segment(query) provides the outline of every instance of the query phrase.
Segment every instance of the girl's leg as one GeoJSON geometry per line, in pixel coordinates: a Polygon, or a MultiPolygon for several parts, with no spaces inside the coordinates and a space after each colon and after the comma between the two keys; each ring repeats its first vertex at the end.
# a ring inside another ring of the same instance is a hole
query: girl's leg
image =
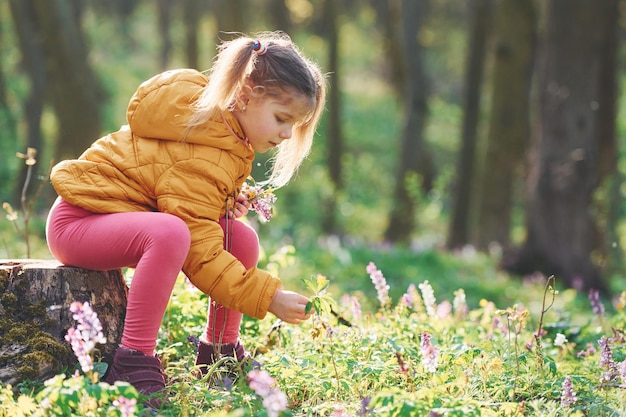
{"type": "MultiPolygon", "coordinates": [[[[229,309],[210,300],[208,316],[207,326],[205,331],[201,338],[203,342],[215,345],[230,344],[234,344],[238,343],[240,326],[242,318],[242,313],[229,309]]],[[[226,228],[226,219],[221,219],[220,223],[225,232],[225,243],[229,243],[229,252],[234,256],[248,269],[256,266],[258,261],[259,253],[259,244],[258,237],[255,230],[250,226],[238,220],[229,220],[228,229],[226,228]]]]}
{"type": "Polygon", "coordinates": [[[103,214],[96,214],[72,205],[59,199],[51,209],[46,227],[47,239],[52,253],[61,263],[96,270],[106,270],[132,266],[136,268],[129,291],[122,343],[123,347],[141,352],[148,356],[153,356],[159,329],[174,285],[188,252],[190,244],[190,233],[185,223],[177,216],[156,212],[138,212],[103,214]]]}

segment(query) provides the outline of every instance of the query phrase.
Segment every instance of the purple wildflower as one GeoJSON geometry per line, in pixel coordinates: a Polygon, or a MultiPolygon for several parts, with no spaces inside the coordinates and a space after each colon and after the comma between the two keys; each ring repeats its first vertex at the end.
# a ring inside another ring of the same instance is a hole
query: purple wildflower
{"type": "Polygon", "coordinates": [[[361,408],[358,412],[357,415],[361,417],[367,416],[372,414],[372,410],[368,407],[371,401],[371,397],[363,397],[361,400],[361,408]]]}
{"type": "Polygon", "coordinates": [[[83,303],[74,301],[70,306],[70,310],[73,314],[73,317],[78,323],[77,327],[68,329],[65,339],[69,341],[83,371],[88,372],[93,369],[93,362],[90,354],[94,350],[97,343],[105,343],[106,341],[102,331],[102,327],[97,315],[92,309],[88,302],[83,303]]]}
{"type": "Polygon", "coordinates": [[[401,303],[409,308],[411,308],[413,304],[413,301],[411,295],[408,293],[406,293],[402,295],[401,299],[401,303]]]}
{"type": "Polygon", "coordinates": [[[577,401],[576,393],[573,389],[573,385],[570,376],[567,376],[564,380],[562,385],[561,406],[566,407],[573,405],[577,401]]]}
{"type": "Polygon", "coordinates": [[[419,312],[423,310],[423,303],[420,295],[414,283],[410,283],[408,287],[406,293],[401,297],[400,303],[401,303],[414,311],[419,312]]]}
{"type": "Polygon", "coordinates": [[[344,294],[341,299],[341,302],[344,307],[348,308],[351,313],[353,319],[358,320],[362,318],[362,312],[360,303],[357,297],[348,294],[344,294]]]}
{"type": "Polygon", "coordinates": [[[492,325],[493,329],[503,334],[507,334],[509,330],[508,331],[508,326],[505,320],[504,320],[499,316],[494,316],[492,320],[492,325]]]}
{"type": "Polygon", "coordinates": [[[269,417],[277,417],[281,412],[287,408],[288,403],[286,395],[275,387],[276,382],[267,371],[255,369],[250,371],[248,374],[248,383],[250,388],[254,390],[256,394],[263,398],[263,405],[266,410],[269,417]]]}
{"type": "Polygon", "coordinates": [[[430,341],[432,336],[426,332],[422,332],[421,338],[420,353],[422,357],[421,363],[427,371],[432,373],[436,372],[438,365],[438,350],[436,346],[432,345],[430,341]]]}
{"type": "Polygon", "coordinates": [[[113,405],[120,413],[122,417],[134,417],[136,410],[135,405],[136,407],[136,399],[128,399],[122,396],[119,396],[118,399],[113,401],[113,405]]]}
{"type": "Polygon", "coordinates": [[[452,304],[447,300],[445,300],[438,305],[437,304],[436,311],[436,315],[441,319],[446,319],[451,316],[452,310],[452,304]]]}
{"type": "Polygon", "coordinates": [[[581,351],[576,354],[577,358],[586,357],[586,356],[590,356],[596,353],[596,351],[595,346],[591,343],[587,343],[587,349],[581,351]]]}
{"type": "Polygon", "coordinates": [[[613,360],[612,353],[609,344],[609,340],[603,336],[598,342],[601,348],[600,367],[604,369],[604,371],[600,379],[600,383],[607,383],[611,381],[616,376],[617,372],[616,364],[613,360]]]}
{"type": "Polygon", "coordinates": [[[599,316],[603,316],[605,312],[604,306],[601,301],[599,297],[599,291],[592,288],[589,292],[589,298],[592,307],[593,313],[599,316]]]}
{"type": "Polygon", "coordinates": [[[200,339],[195,335],[188,335],[187,337],[187,341],[191,343],[196,349],[199,347],[200,343],[200,339]]]}
{"type": "Polygon", "coordinates": [[[276,382],[272,376],[266,371],[262,370],[251,370],[248,374],[248,383],[251,389],[253,389],[259,396],[264,397],[268,395],[272,389],[276,382]]]}
{"type": "Polygon", "coordinates": [[[604,368],[610,368],[614,364],[613,362],[612,353],[610,348],[608,339],[606,337],[602,336],[598,343],[602,349],[601,354],[600,362],[600,366],[604,368]]]}
{"type": "Polygon", "coordinates": [[[377,269],[376,265],[372,261],[366,266],[366,271],[370,276],[371,280],[375,287],[377,291],[377,297],[380,303],[383,308],[389,304],[390,300],[388,293],[390,287],[387,285],[386,280],[381,271],[377,269]]]}
{"type": "Polygon", "coordinates": [[[269,417],[275,417],[279,416],[280,412],[286,409],[288,405],[288,401],[286,395],[281,391],[274,389],[263,399],[263,405],[266,410],[269,417]]]}
{"type": "Polygon", "coordinates": [[[245,182],[242,186],[241,192],[247,199],[250,204],[250,210],[256,211],[262,222],[269,222],[273,214],[273,204],[277,198],[272,189],[265,190],[262,186],[245,182]]]}

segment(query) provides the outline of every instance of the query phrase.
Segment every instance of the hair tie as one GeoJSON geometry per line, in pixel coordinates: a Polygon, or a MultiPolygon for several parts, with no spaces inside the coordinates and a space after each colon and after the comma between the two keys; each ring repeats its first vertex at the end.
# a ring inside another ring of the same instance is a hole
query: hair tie
{"type": "Polygon", "coordinates": [[[261,41],[257,39],[258,40],[254,40],[253,46],[253,50],[256,54],[260,56],[265,54],[267,51],[267,44],[265,43],[261,43],[261,41]]]}

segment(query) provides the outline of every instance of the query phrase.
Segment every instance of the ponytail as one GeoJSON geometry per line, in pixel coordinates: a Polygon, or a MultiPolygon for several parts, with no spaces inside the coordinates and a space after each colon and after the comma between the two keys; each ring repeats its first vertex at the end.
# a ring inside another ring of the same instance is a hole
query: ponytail
{"type": "Polygon", "coordinates": [[[240,38],[220,44],[215,62],[210,72],[210,81],[194,105],[196,111],[186,125],[190,127],[199,125],[210,119],[218,118],[222,111],[229,110],[233,104],[239,89],[243,86],[253,67],[255,54],[253,53],[254,41],[248,38],[240,38]]]}
{"type": "Polygon", "coordinates": [[[210,82],[194,104],[194,112],[187,124],[188,128],[200,125],[209,120],[219,120],[222,112],[232,110],[239,92],[247,82],[251,82],[266,94],[278,95],[290,90],[309,98],[313,104],[308,117],[294,128],[291,140],[282,142],[272,160],[272,168],[267,181],[262,182],[276,188],[282,187],[288,183],[310,151],[315,131],[324,109],[326,89],[325,80],[318,66],[304,56],[287,35],[281,32],[260,33],[256,38],[242,37],[222,43],[218,48],[218,53],[209,74],[210,82]]]}

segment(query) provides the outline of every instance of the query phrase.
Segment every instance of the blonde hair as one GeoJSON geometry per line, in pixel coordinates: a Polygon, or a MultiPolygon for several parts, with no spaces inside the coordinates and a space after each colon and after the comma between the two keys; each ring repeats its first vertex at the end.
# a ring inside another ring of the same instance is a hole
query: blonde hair
{"type": "Polygon", "coordinates": [[[252,83],[255,90],[271,95],[281,95],[295,92],[311,100],[313,106],[306,119],[294,126],[292,138],[281,143],[272,159],[272,164],[269,177],[264,183],[276,188],[286,185],[294,175],[309,152],[313,142],[314,134],[324,109],[326,90],[325,78],[318,66],[302,54],[298,48],[287,35],[281,32],[265,32],[252,37],[243,36],[223,43],[218,47],[218,53],[209,74],[210,81],[194,104],[194,112],[187,124],[190,128],[199,125],[210,119],[218,119],[223,111],[232,110],[238,94],[246,83],[252,83]],[[254,46],[257,41],[265,48],[264,52],[257,53],[254,46]]]}

